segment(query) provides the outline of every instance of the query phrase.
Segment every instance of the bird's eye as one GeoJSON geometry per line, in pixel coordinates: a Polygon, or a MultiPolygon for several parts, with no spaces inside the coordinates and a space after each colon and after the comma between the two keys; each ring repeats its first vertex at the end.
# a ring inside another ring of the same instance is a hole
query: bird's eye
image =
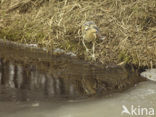
{"type": "Polygon", "coordinates": [[[89,26],[88,22],[84,23],[86,24],[82,24],[85,26],[89,26]]]}

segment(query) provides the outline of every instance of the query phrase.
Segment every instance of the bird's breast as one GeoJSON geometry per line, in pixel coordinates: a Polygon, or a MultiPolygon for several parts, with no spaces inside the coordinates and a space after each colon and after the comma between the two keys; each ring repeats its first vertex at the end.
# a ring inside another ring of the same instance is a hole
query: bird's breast
{"type": "Polygon", "coordinates": [[[95,33],[86,33],[84,37],[84,39],[88,42],[95,41],[97,37],[97,34],[95,33]]]}

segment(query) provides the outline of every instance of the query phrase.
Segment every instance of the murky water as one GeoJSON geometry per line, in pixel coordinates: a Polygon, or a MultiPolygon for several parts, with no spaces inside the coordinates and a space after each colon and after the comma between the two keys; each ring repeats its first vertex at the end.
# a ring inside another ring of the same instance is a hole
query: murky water
{"type": "MultiPolygon", "coordinates": [[[[136,109],[137,107],[137,113],[139,108],[143,108],[143,107],[148,109],[153,107],[156,111],[156,82],[146,81],[146,82],[142,82],[137,85],[129,90],[122,93],[118,93],[105,97],[99,99],[95,98],[82,100],[69,100],[65,101],[61,100],[49,100],[43,101],[23,102],[0,102],[0,116],[3,117],[54,117],[130,117],[130,115],[126,114],[121,115],[122,109],[122,105],[124,105],[130,110],[132,104],[136,109]],[[38,105],[34,106],[35,103],[39,104],[38,105]]],[[[144,115],[132,115],[136,117],[138,116],[145,117],[150,117],[144,113],[144,115]]]]}
{"type": "Polygon", "coordinates": [[[47,72],[41,72],[36,69],[35,66],[30,65],[28,66],[23,65],[19,64],[12,64],[14,63],[3,61],[1,58],[0,63],[0,84],[2,87],[0,88],[5,87],[2,89],[8,90],[12,90],[8,92],[13,92],[15,93],[11,95],[13,96],[11,97],[18,98],[18,100],[27,100],[26,98],[32,97],[26,92],[35,91],[39,91],[40,94],[48,96],[48,97],[53,96],[60,96],[58,95],[64,96],[73,97],[71,96],[83,95],[83,93],[80,88],[82,87],[78,86],[80,87],[76,86],[79,84],[81,85],[80,80],[70,79],[57,78],[51,74],[47,72]],[[19,92],[21,91],[17,89],[21,89],[25,91],[19,92]],[[22,98],[21,96],[16,94],[19,94],[21,93],[22,98]],[[24,96],[24,97],[22,96],[23,94],[24,96]]]}

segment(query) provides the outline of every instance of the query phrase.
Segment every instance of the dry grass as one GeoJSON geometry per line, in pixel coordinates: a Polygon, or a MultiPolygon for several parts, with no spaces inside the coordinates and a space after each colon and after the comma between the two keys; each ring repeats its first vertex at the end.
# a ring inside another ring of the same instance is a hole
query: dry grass
{"type": "Polygon", "coordinates": [[[81,56],[85,56],[85,59],[91,59],[87,56],[81,41],[82,37],[81,32],[81,26],[85,21],[92,20],[99,26],[101,33],[107,38],[102,42],[97,42],[96,49],[95,53],[97,57],[97,61],[104,63],[104,64],[117,63],[124,61],[128,63],[132,63],[141,66],[149,66],[156,65],[156,0],[96,0],[92,1],[88,0],[0,0],[0,38],[6,39],[23,43],[36,43],[42,47],[53,48],[61,48],[67,51],[71,51],[81,56]]]}

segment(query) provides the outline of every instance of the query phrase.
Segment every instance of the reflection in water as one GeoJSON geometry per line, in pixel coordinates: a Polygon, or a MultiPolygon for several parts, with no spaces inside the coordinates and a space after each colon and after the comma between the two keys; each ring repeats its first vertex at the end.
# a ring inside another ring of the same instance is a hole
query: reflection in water
{"type": "Polygon", "coordinates": [[[19,65],[17,65],[16,68],[16,76],[14,81],[16,86],[16,88],[21,88],[21,86],[23,79],[22,67],[19,65]]]}
{"type": "Polygon", "coordinates": [[[2,79],[2,62],[0,58],[0,83],[2,79]]]}
{"type": "Polygon", "coordinates": [[[15,85],[13,79],[14,81],[15,70],[15,66],[14,65],[10,63],[9,66],[9,81],[8,79],[9,83],[8,85],[12,88],[15,88],[15,85]]]}
{"type": "Polygon", "coordinates": [[[80,96],[82,92],[80,92],[80,89],[81,85],[77,86],[76,84],[80,84],[80,81],[71,79],[56,78],[51,74],[47,72],[45,73],[39,71],[33,66],[26,66],[18,64],[16,64],[16,65],[10,62],[2,61],[1,59],[0,64],[0,81],[3,87],[4,86],[13,89],[13,88],[33,90],[37,90],[48,96],[60,96],[58,95],[66,96],[70,97],[79,95],[80,96]]]}
{"type": "MultiPolygon", "coordinates": [[[[106,94],[117,91],[121,91],[129,87],[142,80],[137,74],[137,72],[132,72],[131,68],[127,67],[118,66],[114,67],[114,66],[106,68],[102,66],[92,65],[88,64],[84,64],[79,61],[72,60],[67,63],[64,59],[60,57],[61,58],[55,58],[56,61],[49,62],[41,61],[34,63],[36,64],[31,64],[31,61],[28,63],[24,61],[16,61],[8,60],[0,58],[0,84],[12,98],[19,100],[24,100],[31,99],[35,95],[29,92],[30,91],[38,93],[35,98],[41,97],[37,95],[39,95],[50,97],[59,97],[82,98],[95,95],[99,95],[106,94]],[[6,88],[14,93],[9,93],[6,88]],[[40,67],[44,67],[43,71],[40,67]]],[[[6,101],[10,97],[6,98],[5,97],[1,100],[6,99],[6,101]]]]}

